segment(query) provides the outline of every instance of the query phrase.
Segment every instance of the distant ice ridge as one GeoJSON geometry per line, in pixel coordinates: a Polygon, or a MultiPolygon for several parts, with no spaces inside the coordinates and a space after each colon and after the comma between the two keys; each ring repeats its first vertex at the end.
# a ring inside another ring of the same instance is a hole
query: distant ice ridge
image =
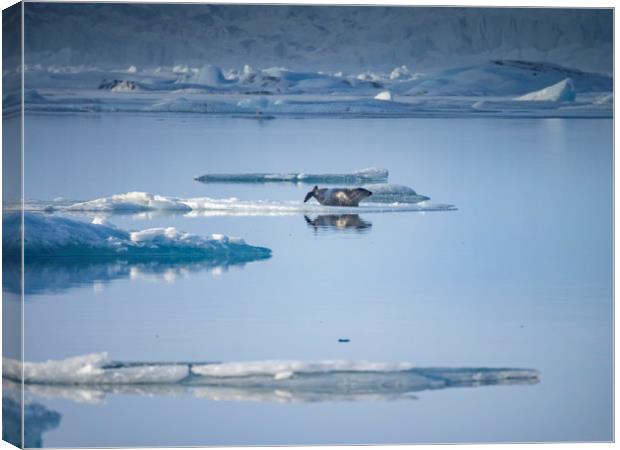
{"type": "Polygon", "coordinates": [[[194,178],[198,181],[206,183],[213,182],[242,183],[292,182],[313,183],[328,183],[357,184],[387,181],[389,172],[385,169],[372,167],[350,173],[334,174],[310,174],[297,172],[287,173],[251,173],[229,174],[207,174],[194,178]]]}
{"type": "Polygon", "coordinates": [[[566,79],[540,90],[526,94],[517,98],[516,100],[525,101],[540,101],[563,102],[573,102],[576,97],[576,93],[574,84],[571,78],[566,78],[566,79]]]}
{"type": "MultiPolygon", "coordinates": [[[[110,390],[145,395],[166,393],[165,389],[169,385],[171,394],[177,394],[181,388],[199,389],[202,397],[217,399],[219,394],[228,399],[270,401],[312,401],[342,399],[395,399],[419,391],[452,387],[512,384],[533,384],[539,381],[539,372],[531,369],[506,368],[422,368],[406,362],[394,363],[380,362],[329,360],[314,362],[269,360],[237,362],[181,362],[177,363],[119,362],[111,360],[106,353],[97,353],[60,360],[23,364],[23,378],[26,388],[45,396],[58,396],[78,401],[96,400],[110,390]],[[81,389],[102,390],[101,396],[95,392],[76,394],[81,389]],[[73,386],[76,391],[68,390],[73,386]]],[[[3,358],[3,378],[19,382],[22,378],[22,366],[21,361],[3,358]]]]}
{"type": "MultiPolygon", "coordinates": [[[[441,117],[517,116],[522,117],[610,117],[611,110],[594,101],[594,94],[610,94],[614,88],[611,75],[583,71],[551,63],[523,60],[497,59],[412,75],[400,66],[391,71],[355,74],[296,71],[280,67],[231,69],[225,71],[213,65],[190,68],[169,67],[128,72],[126,68],[110,70],[94,67],[71,67],[59,72],[56,68],[39,66],[27,67],[28,86],[37,87],[24,93],[25,111],[110,113],[114,112],[195,114],[242,117],[262,120],[280,117],[426,117],[430,115],[441,117]],[[567,109],[560,105],[541,105],[533,102],[523,103],[516,108],[509,101],[551,87],[569,78],[571,82],[562,90],[562,102],[575,94],[575,108],[567,109]],[[480,108],[473,105],[493,100],[493,108],[480,108]]],[[[16,114],[21,104],[20,92],[9,92],[4,97],[3,107],[6,114],[16,114]]]]}
{"type": "MultiPolygon", "coordinates": [[[[88,223],[64,217],[52,216],[28,212],[24,212],[25,244],[24,252],[26,257],[104,257],[108,256],[141,257],[191,257],[233,262],[254,260],[268,258],[271,254],[270,249],[248,245],[241,239],[218,235],[208,238],[180,231],[172,227],[166,228],[155,228],[130,232],[103,223],[88,223]]],[[[21,217],[16,212],[3,215],[3,250],[5,256],[14,257],[21,255],[20,237],[21,217]]]]}

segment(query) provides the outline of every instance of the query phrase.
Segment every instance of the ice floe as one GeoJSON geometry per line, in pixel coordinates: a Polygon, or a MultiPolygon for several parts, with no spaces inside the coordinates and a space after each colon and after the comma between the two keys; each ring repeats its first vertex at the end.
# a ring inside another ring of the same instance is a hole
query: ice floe
{"type": "Polygon", "coordinates": [[[325,173],[323,174],[315,174],[298,172],[284,173],[250,173],[228,174],[206,174],[194,178],[198,181],[206,183],[212,182],[229,183],[257,183],[280,182],[323,183],[359,184],[386,181],[389,173],[386,169],[372,167],[350,173],[334,174],[325,173]]]}
{"type": "MultiPolygon", "coordinates": [[[[172,364],[168,365],[146,365],[113,367],[107,353],[96,353],[62,360],[39,363],[23,362],[24,382],[29,383],[72,384],[132,384],[155,383],[176,383],[189,376],[189,366],[172,364]]],[[[13,380],[21,380],[22,372],[22,362],[11,359],[3,358],[3,376],[13,380]]]]}
{"type": "Polygon", "coordinates": [[[109,197],[66,205],[55,203],[37,202],[36,207],[38,211],[70,212],[125,213],[162,212],[173,213],[178,212],[190,216],[249,215],[287,215],[303,213],[330,213],[349,214],[396,212],[451,211],[456,209],[453,205],[427,202],[428,198],[411,192],[398,191],[392,192],[387,191],[377,195],[377,200],[373,202],[371,195],[366,203],[362,202],[358,207],[327,206],[311,203],[303,203],[301,199],[297,201],[243,200],[234,197],[221,199],[205,197],[189,198],[180,198],[166,197],[143,193],[122,194],[109,197]],[[168,200],[159,202],[146,202],[142,199],[149,197],[157,198],[168,200]],[[136,201],[128,201],[132,197],[136,201]]]}
{"type": "MultiPolygon", "coordinates": [[[[180,231],[173,228],[155,228],[132,232],[106,225],[95,223],[88,223],[71,218],[24,212],[24,253],[26,257],[148,257],[193,257],[220,261],[239,262],[268,258],[271,254],[270,249],[248,245],[241,239],[218,235],[208,238],[180,231]]],[[[22,248],[20,238],[21,216],[17,213],[10,213],[3,216],[3,252],[5,257],[20,257],[22,248]]]]}
{"type": "MultiPolygon", "coordinates": [[[[432,389],[492,385],[533,384],[539,381],[540,374],[537,370],[514,368],[425,368],[406,363],[330,360],[320,361],[268,360],[213,363],[191,362],[167,363],[137,362],[118,362],[110,359],[106,352],[59,360],[23,364],[24,385],[30,393],[47,397],[60,397],[76,401],[97,402],[107,393],[112,392],[141,395],[177,395],[187,392],[199,397],[213,400],[266,401],[389,400],[412,398],[411,393],[432,389]]],[[[19,382],[23,373],[20,361],[3,358],[3,376],[6,380],[19,382]]]]}
{"type": "Polygon", "coordinates": [[[372,195],[368,198],[368,202],[389,203],[393,203],[397,202],[402,203],[408,203],[412,204],[424,202],[430,200],[430,197],[420,195],[413,189],[407,186],[397,184],[379,183],[374,184],[367,184],[362,187],[372,192],[372,195]]]}
{"type": "Polygon", "coordinates": [[[128,211],[134,212],[139,211],[166,210],[177,211],[190,211],[192,208],[182,202],[181,200],[143,192],[127,192],[129,193],[114,195],[109,197],[101,198],[85,202],[76,203],[66,208],[69,210],[76,210],[80,211],[84,210],[93,211],[113,211],[117,212],[128,211]]]}

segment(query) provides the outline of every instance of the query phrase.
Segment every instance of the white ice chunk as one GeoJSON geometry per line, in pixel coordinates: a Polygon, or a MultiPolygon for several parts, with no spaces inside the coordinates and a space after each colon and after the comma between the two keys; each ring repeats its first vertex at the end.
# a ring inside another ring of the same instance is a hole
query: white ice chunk
{"type": "Polygon", "coordinates": [[[555,84],[538,91],[532,92],[517,98],[516,100],[523,101],[551,101],[556,102],[560,101],[567,102],[575,101],[576,95],[574,84],[571,78],[567,78],[555,84]]]}
{"type": "MultiPolygon", "coordinates": [[[[97,353],[61,360],[36,363],[28,362],[23,363],[24,383],[72,384],[125,384],[176,383],[189,375],[189,368],[185,365],[142,365],[133,367],[129,366],[106,368],[111,362],[106,353],[97,353]]],[[[21,379],[21,363],[4,357],[3,362],[3,375],[11,379],[21,379]]]]}
{"type": "Polygon", "coordinates": [[[374,99],[378,100],[387,101],[392,101],[393,99],[392,93],[389,91],[383,91],[375,95],[374,99]]]}

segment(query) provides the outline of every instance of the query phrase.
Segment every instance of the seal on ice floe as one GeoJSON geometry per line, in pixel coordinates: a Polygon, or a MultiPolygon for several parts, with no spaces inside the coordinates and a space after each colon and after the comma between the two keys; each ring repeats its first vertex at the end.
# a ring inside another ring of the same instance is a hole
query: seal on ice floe
{"type": "Polygon", "coordinates": [[[357,207],[362,200],[372,195],[372,192],[363,188],[347,189],[349,188],[323,188],[319,189],[316,185],[312,191],[308,192],[304,200],[304,203],[313,197],[322,205],[331,206],[338,206],[357,207]]]}

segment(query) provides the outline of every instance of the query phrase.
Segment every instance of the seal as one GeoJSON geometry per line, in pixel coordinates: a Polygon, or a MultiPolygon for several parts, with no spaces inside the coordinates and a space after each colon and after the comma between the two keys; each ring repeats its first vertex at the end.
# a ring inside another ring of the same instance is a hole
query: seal
{"type": "Polygon", "coordinates": [[[372,192],[363,188],[356,188],[352,189],[344,188],[323,188],[319,189],[318,186],[314,186],[313,190],[307,193],[305,198],[304,203],[314,197],[321,205],[330,206],[336,206],[357,207],[362,200],[372,195],[372,192]]]}

